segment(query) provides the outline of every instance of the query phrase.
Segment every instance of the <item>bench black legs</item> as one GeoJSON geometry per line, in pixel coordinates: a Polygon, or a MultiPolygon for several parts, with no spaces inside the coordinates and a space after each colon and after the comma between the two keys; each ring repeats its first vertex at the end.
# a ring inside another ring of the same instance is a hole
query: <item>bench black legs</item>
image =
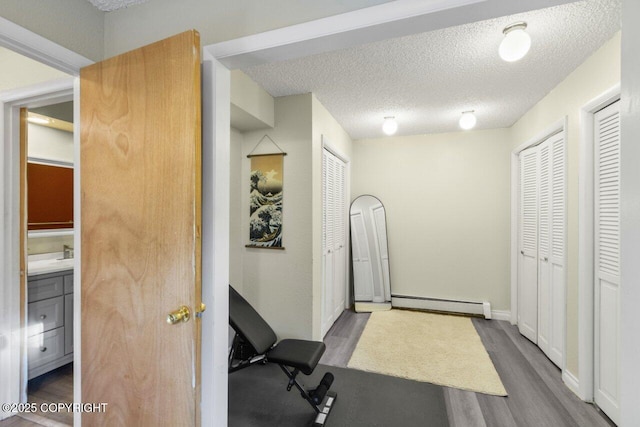
{"type": "Polygon", "coordinates": [[[328,372],[324,375],[320,383],[316,389],[309,391],[305,390],[296,378],[299,372],[298,368],[291,370],[283,365],[279,365],[289,379],[287,387],[288,392],[295,386],[300,392],[302,396],[312,407],[317,414],[314,423],[314,427],[319,427],[324,425],[329,414],[337,397],[336,393],[329,391],[330,386],[333,382],[333,375],[328,372]]]}

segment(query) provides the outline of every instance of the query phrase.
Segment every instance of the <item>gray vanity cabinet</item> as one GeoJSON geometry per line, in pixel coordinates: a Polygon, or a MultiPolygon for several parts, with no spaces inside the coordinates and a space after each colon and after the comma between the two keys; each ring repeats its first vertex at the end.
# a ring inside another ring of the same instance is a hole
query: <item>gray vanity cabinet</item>
{"type": "Polygon", "coordinates": [[[29,276],[28,283],[27,333],[28,337],[28,379],[33,378],[73,361],[73,274],[72,270],[29,276]]]}

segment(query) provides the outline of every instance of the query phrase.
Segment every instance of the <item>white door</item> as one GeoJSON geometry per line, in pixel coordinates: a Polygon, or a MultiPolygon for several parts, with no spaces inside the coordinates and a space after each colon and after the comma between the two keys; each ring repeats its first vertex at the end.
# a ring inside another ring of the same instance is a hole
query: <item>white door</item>
{"type": "Polygon", "coordinates": [[[346,164],[342,161],[325,150],[330,155],[334,157],[336,171],[335,176],[334,221],[334,244],[333,257],[334,266],[333,309],[333,316],[336,321],[346,306],[347,268],[347,239],[346,235],[347,231],[346,188],[346,164]]]}
{"type": "Polygon", "coordinates": [[[550,225],[551,221],[550,214],[551,186],[550,165],[550,151],[549,140],[542,142],[538,147],[539,155],[539,173],[538,234],[538,312],[537,335],[537,345],[548,355],[549,349],[551,322],[550,304],[551,298],[551,287],[549,269],[550,237],[550,225]]]}
{"type": "Polygon", "coordinates": [[[546,140],[538,146],[539,154],[539,200],[538,281],[538,345],[556,365],[562,367],[563,363],[565,319],[565,243],[565,173],[564,132],[560,132],[546,140]]]}
{"type": "Polygon", "coordinates": [[[595,364],[594,387],[594,401],[615,423],[619,422],[619,334],[620,280],[619,275],[620,259],[620,107],[619,101],[594,114],[595,127],[594,184],[595,191],[594,198],[594,247],[595,319],[594,360],[595,364]]]}
{"type": "Polygon", "coordinates": [[[538,177],[538,147],[532,147],[520,153],[520,236],[519,240],[520,252],[519,256],[518,305],[518,324],[520,332],[526,337],[537,344],[538,304],[538,177]]]}
{"type": "Polygon", "coordinates": [[[346,288],[346,164],[326,149],[323,152],[323,302],[321,332],[325,334],[345,308],[346,288]]]}

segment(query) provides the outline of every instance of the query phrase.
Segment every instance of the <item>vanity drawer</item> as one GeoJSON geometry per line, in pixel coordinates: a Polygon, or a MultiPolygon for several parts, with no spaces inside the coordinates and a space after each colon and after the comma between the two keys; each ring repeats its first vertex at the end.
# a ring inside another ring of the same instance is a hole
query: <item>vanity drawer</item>
{"type": "Polygon", "coordinates": [[[55,277],[50,277],[28,280],[28,302],[33,302],[45,299],[59,296],[63,294],[63,276],[53,276],[55,277]]]}
{"type": "Polygon", "coordinates": [[[64,326],[53,330],[29,337],[28,342],[28,365],[30,370],[38,367],[64,356],[64,326]]]}
{"type": "Polygon", "coordinates": [[[68,294],[73,293],[74,277],[73,273],[69,275],[65,275],[64,278],[64,294],[68,294]]]}
{"type": "Polygon", "coordinates": [[[28,304],[28,335],[31,336],[63,326],[64,322],[64,301],[63,296],[56,297],[31,303],[28,304]]]}

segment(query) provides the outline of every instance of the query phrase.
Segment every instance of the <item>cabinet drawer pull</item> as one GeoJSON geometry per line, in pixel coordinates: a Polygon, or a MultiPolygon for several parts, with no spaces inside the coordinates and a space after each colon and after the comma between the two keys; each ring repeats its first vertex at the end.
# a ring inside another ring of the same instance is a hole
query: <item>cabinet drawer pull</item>
{"type": "Polygon", "coordinates": [[[46,352],[47,348],[48,347],[40,347],[40,351],[42,352],[46,352]]]}
{"type": "Polygon", "coordinates": [[[40,317],[41,321],[42,320],[46,319],[47,316],[44,314],[43,313],[40,317]]]}

